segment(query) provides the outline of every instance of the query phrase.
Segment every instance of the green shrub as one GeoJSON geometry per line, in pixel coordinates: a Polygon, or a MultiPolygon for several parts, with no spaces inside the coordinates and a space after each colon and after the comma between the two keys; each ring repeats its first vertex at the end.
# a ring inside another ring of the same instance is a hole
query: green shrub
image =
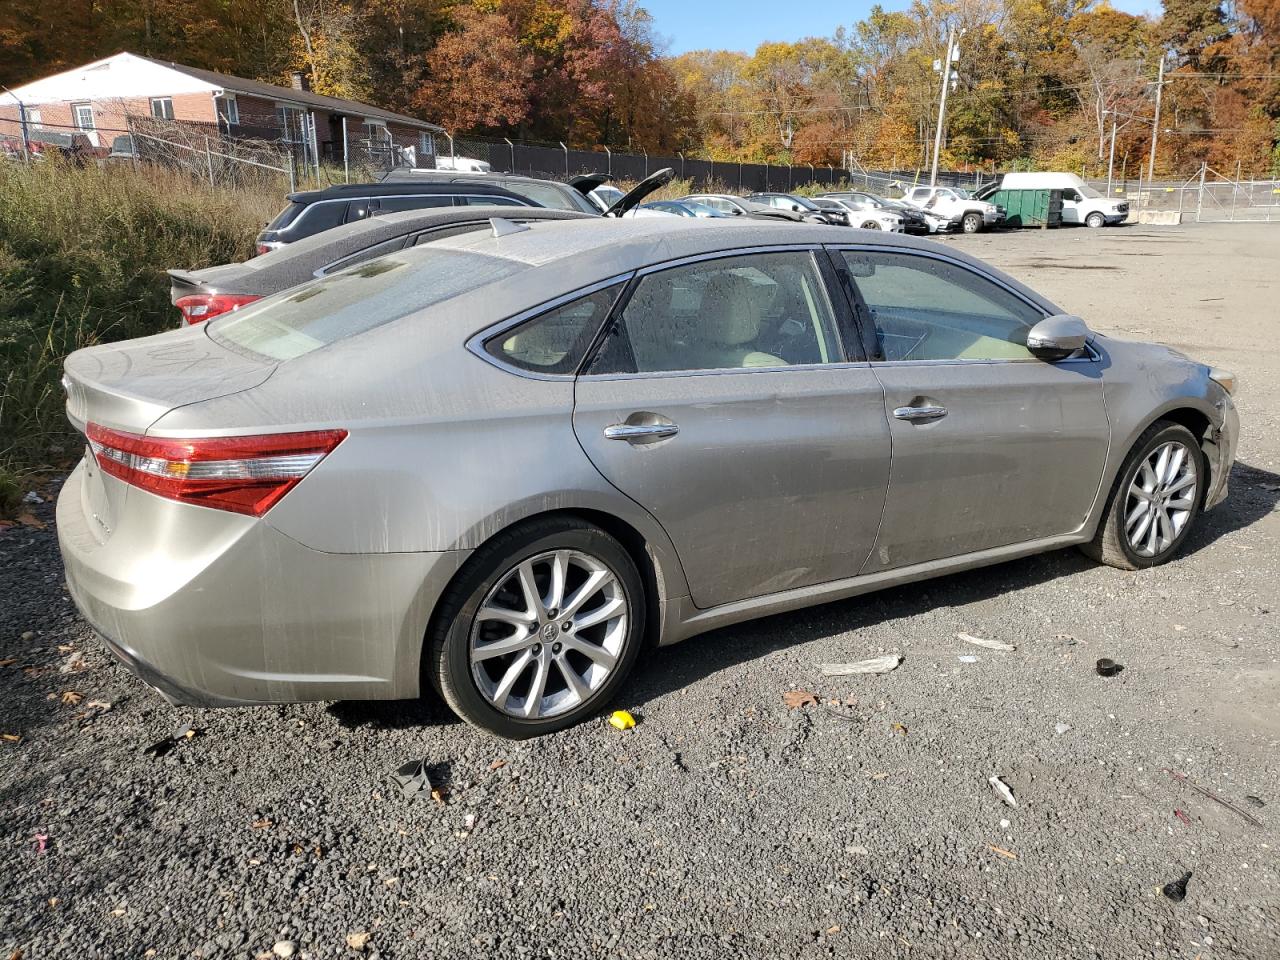
{"type": "Polygon", "coordinates": [[[45,465],[51,447],[76,448],[64,412],[60,383],[62,358],[79,347],[157,333],[175,327],[178,315],[169,302],[167,267],[196,268],[247,258],[257,230],[281,205],[285,187],[248,192],[213,187],[174,171],[118,165],[78,167],[59,162],[0,165],[0,460],[13,477],[45,465]]]}

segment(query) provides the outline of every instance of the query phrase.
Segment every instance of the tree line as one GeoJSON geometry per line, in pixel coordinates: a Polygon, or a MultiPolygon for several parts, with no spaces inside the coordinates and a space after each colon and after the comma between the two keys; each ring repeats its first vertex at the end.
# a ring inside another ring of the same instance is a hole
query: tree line
{"type": "Polygon", "coordinates": [[[914,0],[905,12],[873,7],[867,17],[826,37],[761,44],[753,53],[706,49],[670,57],[655,20],[633,0],[7,0],[0,8],[0,83],[12,86],[122,50],[286,85],[290,72],[304,70],[318,92],[370,102],[439,122],[450,132],[704,157],[725,161],[913,167],[927,165],[943,78],[940,72],[949,31],[958,36],[944,141],[943,165],[961,169],[1006,169],[1023,166],[1100,170],[1109,160],[1114,131],[1116,170],[1135,174],[1150,150],[1157,86],[1161,97],[1157,172],[1186,175],[1205,161],[1225,175],[1273,175],[1280,166],[1280,0],[1164,0],[1160,18],[1129,15],[1095,0],[914,0]]]}

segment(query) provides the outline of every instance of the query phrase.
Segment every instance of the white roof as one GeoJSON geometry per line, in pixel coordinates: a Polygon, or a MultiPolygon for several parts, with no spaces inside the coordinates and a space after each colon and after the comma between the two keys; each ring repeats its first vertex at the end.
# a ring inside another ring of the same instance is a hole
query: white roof
{"type": "MultiPolygon", "coordinates": [[[[162,64],[125,52],[17,87],[13,92],[19,100],[29,106],[62,101],[96,100],[207,92],[212,93],[221,88],[162,64]]],[[[11,98],[0,92],[0,100],[10,102],[11,98]]]]}

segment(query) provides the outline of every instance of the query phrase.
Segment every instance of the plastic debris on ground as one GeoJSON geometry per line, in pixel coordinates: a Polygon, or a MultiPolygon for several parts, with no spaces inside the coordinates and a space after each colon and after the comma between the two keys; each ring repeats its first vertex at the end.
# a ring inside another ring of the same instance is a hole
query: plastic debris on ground
{"type": "Polygon", "coordinates": [[[1165,884],[1162,888],[1163,895],[1174,903],[1180,903],[1185,900],[1187,893],[1187,887],[1192,876],[1192,872],[1187,872],[1179,879],[1165,884]]]}
{"type": "Polygon", "coordinates": [[[1064,722],[1060,722],[1055,725],[1055,734],[1061,735],[1072,729],[1070,725],[1064,722]]]}
{"type": "Polygon", "coordinates": [[[636,721],[633,715],[629,712],[625,710],[617,710],[611,714],[608,720],[609,725],[621,731],[631,729],[636,726],[636,721]]]}
{"type": "Polygon", "coordinates": [[[1106,677],[1114,677],[1124,669],[1122,665],[1109,658],[1101,658],[1096,663],[1095,669],[1099,676],[1106,677]]]}
{"type": "Polygon", "coordinates": [[[406,763],[397,769],[396,773],[392,775],[392,779],[396,782],[406,799],[413,799],[425,794],[431,794],[435,792],[427,771],[427,765],[425,760],[415,760],[406,763]]]}
{"type": "Polygon", "coordinates": [[[1007,805],[1012,808],[1017,808],[1018,804],[1011,789],[1003,780],[999,775],[992,775],[988,781],[999,798],[1007,805]]]}
{"type": "Polygon", "coordinates": [[[972,655],[959,655],[957,659],[962,663],[970,664],[979,662],[979,657],[972,655]]]}
{"type": "Polygon", "coordinates": [[[1016,650],[1016,646],[995,640],[977,637],[966,633],[961,632],[956,634],[956,638],[967,643],[995,651],[1006,652],[1012,652],[1016,650]]]}
{"type": "Polygon", "coordinates": [[[832,663],[822,664],[820,668],[822,675],[829,677],[887,673],[897,668],[903,662],[903,656],[896,654],[850,663],[832,663]]]}

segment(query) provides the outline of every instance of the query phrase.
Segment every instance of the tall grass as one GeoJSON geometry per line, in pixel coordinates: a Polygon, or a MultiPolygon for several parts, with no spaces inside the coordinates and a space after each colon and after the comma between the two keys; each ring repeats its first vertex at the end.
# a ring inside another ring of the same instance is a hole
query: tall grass
{"type": "Polygon", "coordinates": [[[198,268],[248,257],[258,228],[281,207],[284,190],[265,185],[255,192],[219,190],[179,173],[156,168],[135,169],[126,165],[77,167],[59,162],[0,165],[0,495],[29,473],[45,468],[74,441],[63,413],[63,395],[59,384],[63,357],[80,347],[159,332],[174,327],[178,316],[169,302],[166,267],[198,268]]]}

